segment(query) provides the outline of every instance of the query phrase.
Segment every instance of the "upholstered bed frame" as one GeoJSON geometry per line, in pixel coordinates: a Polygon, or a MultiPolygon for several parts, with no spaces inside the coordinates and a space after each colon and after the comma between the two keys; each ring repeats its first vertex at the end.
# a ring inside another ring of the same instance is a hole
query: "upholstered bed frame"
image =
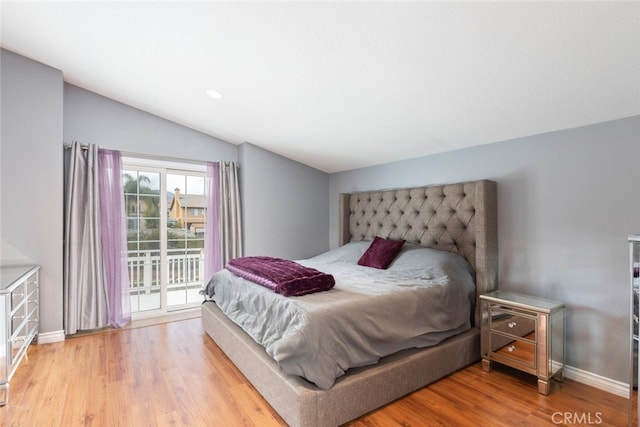
{"type": "MultiPolygon", "coordinates": [[[[384,358],[378,364],[350,370],[328,390],[322,390],[300,378],[283,373],[266,351],[225,316],[212,301],[202,304],[202,319],[205,330],[284,420],[291,426],[336,426],[356,418],[475,362],[480,359],[480,330],[474,325],[469,331],[446,340],[435,347],[406,350],[384,358]]],[[[458,253],[464,256],[475,270],[477,295],[495,290],[497,282],[497,238],[496,185],[494,181],[481,180],[472,182],[405,189],[387,190],[340,195],[340,245],[355,240],[369,240],[376,236],[405,239],[407,242],[458,253]]],[[[479,305],[477,302],[474,314],[475,325],[479,325],[479,305]]]]}

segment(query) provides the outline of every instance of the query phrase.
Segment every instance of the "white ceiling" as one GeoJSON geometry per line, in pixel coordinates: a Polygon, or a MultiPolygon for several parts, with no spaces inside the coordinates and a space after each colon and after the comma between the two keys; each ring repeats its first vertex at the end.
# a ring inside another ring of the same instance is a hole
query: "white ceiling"
{"type": "Polygon", "coordinates": [[[246,141],[329,173],[636,115],[640,115],[640,2],[276,2],[150,2],[1,2],[1,44],[5,48],[62,70],[67,82],[236,144],[246,141]],[[204,92],[214,87],[225,95],[220,101],[209,98],[204,92]]]}

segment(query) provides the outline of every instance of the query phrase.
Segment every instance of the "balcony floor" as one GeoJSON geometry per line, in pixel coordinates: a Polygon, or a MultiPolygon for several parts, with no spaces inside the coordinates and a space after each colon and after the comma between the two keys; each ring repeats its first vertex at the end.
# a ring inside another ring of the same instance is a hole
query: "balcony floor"
{"type": "MultiPolygon", "coordinates": [[[[171,290],[167,291],[167,310],[169,311],[190,306],[195,306],[200,304],[203,300],[203,296],[199,294],[200,286],[187,289],[171,290]]],[[[158,310],[161,308],[160,303],[160,291],[156,290],[149,293],[142,293],[138,295],[131,295],[131,313],[142,313],[154,310],[158,310]]]]}

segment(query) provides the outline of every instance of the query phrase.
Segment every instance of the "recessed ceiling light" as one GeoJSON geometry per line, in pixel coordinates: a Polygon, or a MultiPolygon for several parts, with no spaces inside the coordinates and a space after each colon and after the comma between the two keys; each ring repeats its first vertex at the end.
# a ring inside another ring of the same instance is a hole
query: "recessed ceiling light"
{"type": "Polygon", "coordinates": [[[214,89],[211,89],[206,91],[207,95],[214,99],[221,99],[223,98],[223,94],[220,92],[214,89]]]}

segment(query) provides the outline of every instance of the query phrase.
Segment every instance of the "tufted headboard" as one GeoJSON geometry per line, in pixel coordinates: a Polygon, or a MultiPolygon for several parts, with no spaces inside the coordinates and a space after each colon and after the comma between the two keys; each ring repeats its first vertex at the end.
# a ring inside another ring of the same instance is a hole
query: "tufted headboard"
{"type": "MultiPolygon", "coordinates": [[[[371,240],[376,236],[394,239],[405,239],[407,242],[446,251],[458,253],[465,257],[475,271],[477,296],[495,289],[497,285],[497,213],[496,182],[487,180],[480,180],[471,182],[400,189],[374,191],[346,194],[340,194],[339,206],[340,210],[340,225],[339,244],[344,245],[350,241],[371,240]]],[[[479,325],[479,305],[476,303],[475,324],[479,325]]]]}

